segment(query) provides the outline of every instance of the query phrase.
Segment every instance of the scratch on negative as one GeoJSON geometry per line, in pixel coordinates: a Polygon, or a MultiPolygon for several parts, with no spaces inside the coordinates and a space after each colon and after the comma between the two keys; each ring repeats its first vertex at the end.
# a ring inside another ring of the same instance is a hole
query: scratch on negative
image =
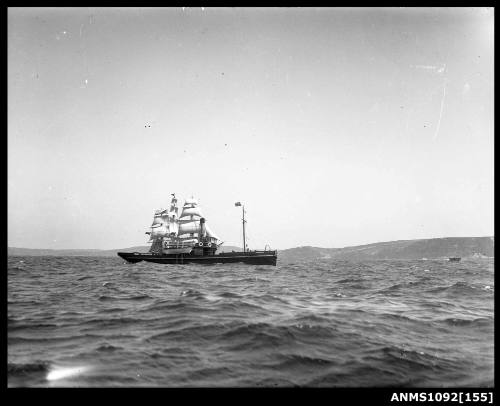
{"type": "Polygon", "coordinates": [[[438,121],[435,133],[433,139],[435,140],[437,137],[439,132],[442,115],[443,112],[444,102],[446,94],[446,82],[445,80],[443,87],[443,96],[441,102],[440,112],[438,121]]]}

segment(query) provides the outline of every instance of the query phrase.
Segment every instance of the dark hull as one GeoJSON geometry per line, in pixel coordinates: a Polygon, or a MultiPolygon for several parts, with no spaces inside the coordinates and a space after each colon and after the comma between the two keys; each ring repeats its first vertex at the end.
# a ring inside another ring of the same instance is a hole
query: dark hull
{"type": "Polygon", "coordinates": [[[256,265],[271,265],[276,266],[277,256],[277,251],[263,251],[257,252],[241,252],[223,253],[215,255],[201,255],[199,256],[187,254],[176,254],[167,255],[147,253],[134,253],[118,252],[117,255],[131,263],[135,263],[143,261],[165,264],[175,264],[179,265],[186,264],[212,264],[235,263],[242,263],[256,265]]]}

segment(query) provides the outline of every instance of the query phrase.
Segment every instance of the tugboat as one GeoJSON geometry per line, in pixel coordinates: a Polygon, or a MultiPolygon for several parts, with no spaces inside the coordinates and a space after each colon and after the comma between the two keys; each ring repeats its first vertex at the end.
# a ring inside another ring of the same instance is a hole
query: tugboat
{"type": "Polygon", "coordinates": [[[256,265],[271,265],[276,266],[277,258],[277,250],[249,251],[246,245],[245,230],[245,207],[238,201],[234,205],[242,207],[243,242],[243,252],[229,252],[215,253],[223,243],[208,226],[196,199],[186,199],[180,216],[178,216],[177,198],[172,194],[170,209],[155,210],[151,231],[145,232],[151,236],[148,242],[152,244],[148,253],[130,252],[118,252],[117,255],[131,263],[143,261],[166,264],[190,264],[194,263],[203,264],[242,263],[256,265]]]}

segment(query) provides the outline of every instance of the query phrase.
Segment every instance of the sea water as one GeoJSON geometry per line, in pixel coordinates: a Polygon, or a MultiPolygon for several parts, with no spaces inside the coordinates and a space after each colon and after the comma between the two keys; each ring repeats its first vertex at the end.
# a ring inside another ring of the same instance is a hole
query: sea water
{"type": "Polygon", "coordinates": [[[347,262],[328,259],[288,263],[279,260],[276,267],[238,264],[214,265],[166,265],[147,263],[130,264],[117,257],[46,257],[8,257],[8,385],[42,387],[112,387],[127,386],[166,387],[273,387],[277,386],[346,387],[407,386],[414,387],[493,386],[494,342],[494,261],[490,259],[464,260],[456,264],[440,260],[347,262]]]}

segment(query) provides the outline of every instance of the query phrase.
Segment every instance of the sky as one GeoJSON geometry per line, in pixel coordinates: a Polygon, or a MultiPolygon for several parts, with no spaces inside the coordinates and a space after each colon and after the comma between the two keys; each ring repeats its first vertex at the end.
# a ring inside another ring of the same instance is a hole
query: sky
{"type": "Polygon", "coordinates": [[[208,225],[228,245],[242,245],[240,200],[246,207],[248,248],[284,249],[299,246],[340,247],[392,240],[461,236],[492,236],[494,215],[494,93],[493,56],[494,15],[493,8],[164,8],[8,8],[8,246],[32,248],[79,248],[112,249],[146,244],[155,209],[168,207],[173,192],[181,202],[192,196],[199,201],[208,225]]]}

